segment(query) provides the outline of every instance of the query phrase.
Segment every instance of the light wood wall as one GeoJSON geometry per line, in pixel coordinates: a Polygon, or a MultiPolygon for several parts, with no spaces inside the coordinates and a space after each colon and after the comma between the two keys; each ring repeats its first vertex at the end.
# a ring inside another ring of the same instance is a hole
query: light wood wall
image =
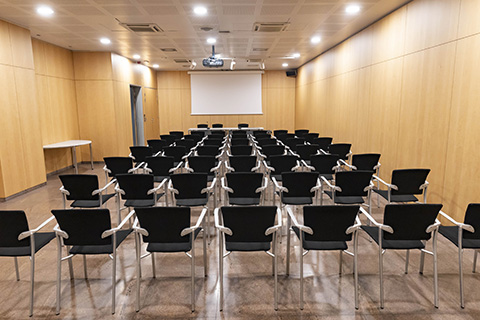
{"type": "Polygon", "coordinates": [[[284,71],[267,71],[262,76],[262,95],[263,115],[204,115],[206,116],[191,115],[191,99],[190,76],[187,72],[181,71],[161,71],[157,72],[159,116],[160,120],[160,132],[164,134],[174,130],[180,130],[185,132],[190,128],[195,127],[199,123],[206,123],[210,125],[214,123],[222,123],[226,127],[236,127],[238,123],[249,123],[250,127],[263,127],[267,129],[284,129],[293,130],[295,125],[295,78],[287,78],[284,71]]]}
{"type": "Polygon", "coordinates": [[[480,134],[478,102],[480,98],[480,65],[477,60],[480,49],[480,2],[473,0],[414,0],[301,68],[297,79],[296,96],[296,128],[309,128],[323,135],[334,137],[334,142],[351,142],[354,153],[381,152],[381,176],[389,181],[393,169],[419,167],[431,168],[428,202],[439,202],[444,204],[444,210],[459,219],[463,219],[464,212],[468,203],[480,201],[477,185],[480,175],[477,163],[480,153],[475,137],[480,134]]]}
{"type": "Polygon", "coordinates": [[[2,131],[0,135],[0,198],[5,198],[22,191],[45,182],[45,167],[42,144],[42,131],[36,95],[36,85],[32,44],[29,31],[22,28],[0,20],[0,127],[2,131]]]}

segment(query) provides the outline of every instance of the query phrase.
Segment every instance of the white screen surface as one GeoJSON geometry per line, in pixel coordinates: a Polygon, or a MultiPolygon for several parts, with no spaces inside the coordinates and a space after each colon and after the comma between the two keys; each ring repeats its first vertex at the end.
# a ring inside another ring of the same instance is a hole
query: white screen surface
{"type": "Polygon", "coordinates": [[[213,72],[209,73],[191,73],[191,115],[214,115],[237,114],[262,114],[262,88],[261,73],[256,73],[213,72]]]}

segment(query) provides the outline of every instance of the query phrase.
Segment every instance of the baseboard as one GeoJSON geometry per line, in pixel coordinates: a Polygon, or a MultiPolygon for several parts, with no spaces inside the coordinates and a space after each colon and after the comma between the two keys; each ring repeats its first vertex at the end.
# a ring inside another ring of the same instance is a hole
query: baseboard
{"type": "Polygon", "coordinates": [[[0,198],[0,202],[5,202],[14,198],[25,194],[29,192],[44,186],[48,183],[44,182],[40,184],[14,194],[5,198],[0,198]]]}

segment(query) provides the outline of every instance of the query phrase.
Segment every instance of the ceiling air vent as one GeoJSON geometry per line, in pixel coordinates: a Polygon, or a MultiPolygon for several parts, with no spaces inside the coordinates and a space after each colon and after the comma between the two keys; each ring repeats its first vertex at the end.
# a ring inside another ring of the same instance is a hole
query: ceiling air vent
{"type": "Polygon", "coordinates": [[[264,60],[260,58],[250,58],[252,59],[247,59],[247,62],[250,63],[260,63],[264,60]]]}
{"type": "Polygon", "coordinates": [[[160,50],[163,52],[171,53],[172,52],[177,52],[177,49],[173,48],[161,48],[160,50]]]}
{"type": "Polygon", "coordinates": [[[187,63],[190,63],[190,61],[186,59],[174,59],[175,63],[183,64],[187,63]]]}
{"type": "Polygon", "coordinates": [[[257,52],[264,52],[268,51],[268,48],[253,48],[252,51],[257,52]]]}
{"type": "Polygon", "coordinates": [[[281,32],[286,30],[288,26],[288,23],[260,23],[256,22],[258,23],[254,23],[253,30],[255,32],[281,32]]]}
{"type": "Polygon", "coordinates": [[[219,30],[218,33],[223,34],[228,34],[231,32],[228,30],[219,30]]]}
{"type": "Polygon", "coordinates": [[[156,33],[163,32],[163,31],[157,24],[153,23],[139,24],[135,24],[121,23],[120,25],[127,29],[128,30],[137,33],[156,33]]]}

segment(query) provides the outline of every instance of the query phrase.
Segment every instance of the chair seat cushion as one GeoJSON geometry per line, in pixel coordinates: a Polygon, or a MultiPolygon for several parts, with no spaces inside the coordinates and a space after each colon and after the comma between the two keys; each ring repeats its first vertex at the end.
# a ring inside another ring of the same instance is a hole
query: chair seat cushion
{"type": "MultiPolygon", "coordinates": [[[[348,246],[346,242],[344,241],[306,241],[304,237],[303,244],[303,248],[307,250],[326,250],[324,251],[333,250],[347,250],[348,246]]],[[[293,226],[292,227],[293,231],[294,231],[298,238],[300,238],[300,231],[297,227],[293,226]]],[[[305,235],[305,233],[303,233],[303,238],[305,235]]]]}
{"type": "MultiPolygon", "coordinates": [[[[416,202],[419,200],[413,195],[391,195],[391,202],[416,202]]],[[[373,191],[377,193],[385,199],[388,200],[388,190],[381,190],[373,189],[373,191]]]]}
{"type": "MultiPolygon", "coordinates": [[[[71,254],[109,254],[113,253],[112,249],[112,245],[87,245],[83,246],[72,246],[69,252],[71,254]]],[[[118,247],[132,231],[132,229],[127,229],[125,230],[118,230],[116,237],[116,247],[118,247]]]]}
{"type": "MultiPolygon", "coordinates": [[[[456,226],[440,226],[439,230],[440,234],[441,234],[449,240],[456,246],[458,247],[458,227],[456,226]]],[[[480,239],[465,239],[465,237],[462,241],[462,246],[463,248],[472,249],[476,249],[480,248],[480,239]]],[[[465,232],[467,231],[462,231],[465,232]]]]}
{"type": "Polygon", "coordinates": [[[179,206],[185,206],[189,207],[196,206],[204,206],[207,204],[208,200],[206,197],[205,198],[189,199],[176,199],[176,205],[179,206]]]}
{"type": "MultiPolygon", "coordinates": [[[[72,202],[71,207],[89,208],[93,208],[100,207],[100,200],[76,200],[72,202]]],[[[101,196],[102,200],[102,204],[106,203],[108,200],[114,196],[116,195],[114,194],[106,194],[101,196]]]]}
{"type": "MultiPolygon", "coordinates": [[[[155,205],[155,203],[154,199],[135,199],[131,200],[126,200],[124,206],[127,207],[150,207],[155,205]]],[[[158,197],[162,196],[159,193],[158,197]]]]}
{"type": "MultiPolygon", "coordinates": [[[[364,203],[364,201],[363,197],[359,196],[335,196],[335,203],[338,204],[359,204],[364,203]]],[[[326,194],[332,199],[333,197],[332,191],[329,191],[327,190],[323,192],[326,194]]]]}
{"type": "MultiPolygon", "coordinates": [[[[388,240],[382,239],[382,248],[385,249],[401,250],[412,249],[424,249],[425,247],[422,241],[418,240],[388,240]]],[[[378,227],[372,226],[364,226],[360,227],[379,245],[378,231],[378,227]]]]}
{"type": "Polygon", "coordinates": [[[268,251],[270,248],[270,242],[229,242],[227,241],[225,246],[227,251],[268,251]]]}
{"type": "MultiPolygon", "coordinates": [[[[8,256],[12,257],[17,256],[31,256],[31,251],[30,246],[24,246],[20,247],[0,247],[0,256],[8,256]]],[[[34,234],[35,242],[35,253],[37,252],[46,245],[53,239],[55,238],[55,232],[38,232],[34,234]]]]}
{"type": "Polygon", "coordinates": [[[312,204],[313,202],[313,201],[311,197],[285,197],[282,193],[281,200],[283,204],[298,205],[312,204]]]}
{"type": "MultiPolygon", "coordinates": [[[[148,243],[146,250],[149,252],[187,252],[191,250],[191,241],[187,241],[189,242],[169,243],[148,243]]],[[[195,232],[195,240],[202,229],[198,228],[195,232]]]]}
{"type": "Polygon", "coordinates": [[[229,197],[229,204],[232,205],[259,205],[260,203],[260,198],[239,198],[229,197]]]}

